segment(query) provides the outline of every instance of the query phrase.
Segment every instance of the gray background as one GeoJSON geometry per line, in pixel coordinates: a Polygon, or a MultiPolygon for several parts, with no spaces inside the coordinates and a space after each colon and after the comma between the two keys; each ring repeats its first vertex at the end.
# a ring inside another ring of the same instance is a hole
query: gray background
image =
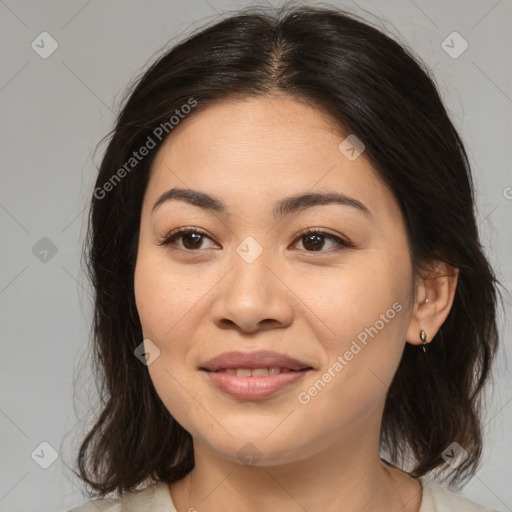
{"type": "MultiPolygon", "coordinates": [[[[110,128],[125,88],[150,57],[169,41],[176,41],[206,20],[250,3],[239,0],[143,1],[103,1],[99,0],[47,1],[0,0],[2,66],[0,72],[1,156],[0,220],[3,240],[0,267],[0,291],[2,337],[0,426],[1,430],[0,511],[63,511],[84,501],[80,483],[69,470],[76,447],[90,420],[95,391],[86,360],[91,307],[90,290],[79,264],[85,216],[101,151],[94,157],[94,147],[110,128]],[[58,42],[58,49],[44,60],[30,45],[45,30],[58,42]],[[48,442],[59,456],[47,470],[38,465],[51,462],[51,449],[41,443],[48,442]]],[[[409,44],[434,71],[440,91],[466,143],[474,169],[483,244],[503,284],[509,289],[512,280],[510,223],[512,210],[511,139],[512,100],[511,37],[512,2],[504,0],[456,1],[396,0],[385,2],[362,0],[356,2],[331,2],[361,14],[376,23],[375,15],[384,19],[383,25],[400,40],[409,44]],[[448,55],[440,44],[455,30],[470,44],[457,59],[448,55]]],[[[512,510],[512,441],[512,391],[509,385],[510,339],[510,300],[500,321],[503,343],[496,367],[494,392],[487,402],[486,430],[488,442],[482,467],[462,493],[500,511],[512,510]]]]}

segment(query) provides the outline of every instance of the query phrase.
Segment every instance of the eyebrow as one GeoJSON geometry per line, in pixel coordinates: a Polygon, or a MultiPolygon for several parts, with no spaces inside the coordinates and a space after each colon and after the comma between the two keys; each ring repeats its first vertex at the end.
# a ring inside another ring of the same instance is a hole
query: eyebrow
{"type": "MultiPolygon", "coordinates": [[[[370,210],[362,203],[356,199],[343,194],[331,192],[332,193],[308,193],[291,196],[280,200],[276,203],[273,209],[273,215],[278,218],[319,205],[338,204],[354,208],[368,216],[372,217],[370,210]]],[[[176,188],[172,188],[161,195],[153,206],[152,213],[163,204],[169,201],[176,200],[183,201],[206,210],[225,215],[229,215],[229,211],[226,205],[219,199],[206,193],[190,189],[176,188]]]]}

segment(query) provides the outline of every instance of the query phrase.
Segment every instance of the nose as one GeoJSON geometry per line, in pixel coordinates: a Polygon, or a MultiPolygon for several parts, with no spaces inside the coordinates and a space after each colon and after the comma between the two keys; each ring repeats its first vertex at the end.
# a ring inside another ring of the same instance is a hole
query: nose
{"type": "Polygon", "coordinates": [[[252,333],[262,330],[287,327],[293,320],[292,293],[278,272],[271,267],[275,266],[262,255],[250,264],[235,254],[232,269],[216,288],[214,303],[212,310],[213,321],[218,328],[225,329],[236,329],[245,333],[252,333]]]}

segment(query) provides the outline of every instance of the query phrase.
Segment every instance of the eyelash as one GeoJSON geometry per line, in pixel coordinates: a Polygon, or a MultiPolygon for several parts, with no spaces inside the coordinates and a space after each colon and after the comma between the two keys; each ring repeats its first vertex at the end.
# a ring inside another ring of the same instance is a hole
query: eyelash
{"type": "MultiPolygon", "coordinates": [[[[307,228],[307,229],[298,234],[295,240],[301,239],[311,235],[320,235],[325,238],[335,241],[339,246],[332,250],[308,251],[304,251],[309,253],[326,252],[333,252],[356,247],[352,243],[339,237],[316,228],[307,228]]],[[[160,246],[170,246],[174,244],[174,242],[182,236],[193,233],[211,239],[206,232],[198,228],[181,228],[167,235],[157,244],[160,246]]],[[[184,249],[173,247],[173,249],[192,253],[193,252],[199,252],[201,249],[194,250],[188,249],[184,249]]]]}

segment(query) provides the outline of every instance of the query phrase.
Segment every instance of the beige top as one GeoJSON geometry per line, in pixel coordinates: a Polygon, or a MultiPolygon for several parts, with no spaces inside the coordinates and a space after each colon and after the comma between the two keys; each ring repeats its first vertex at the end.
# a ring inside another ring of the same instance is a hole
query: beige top
{"type": "MultiPolygon", "coordinates": [[[[159,483],[141,491],[126,494],[119,500],[108,498],[91,502],[73,509],[68,512],[177,512],[172,500],[168,487],[165,483],[159,483]]],[[[419,512],[497,512],[481,506],[445,488],[434,482],[423,477],[420,481],[423,488],[423,493],[421,505],[419,512]]]]}

